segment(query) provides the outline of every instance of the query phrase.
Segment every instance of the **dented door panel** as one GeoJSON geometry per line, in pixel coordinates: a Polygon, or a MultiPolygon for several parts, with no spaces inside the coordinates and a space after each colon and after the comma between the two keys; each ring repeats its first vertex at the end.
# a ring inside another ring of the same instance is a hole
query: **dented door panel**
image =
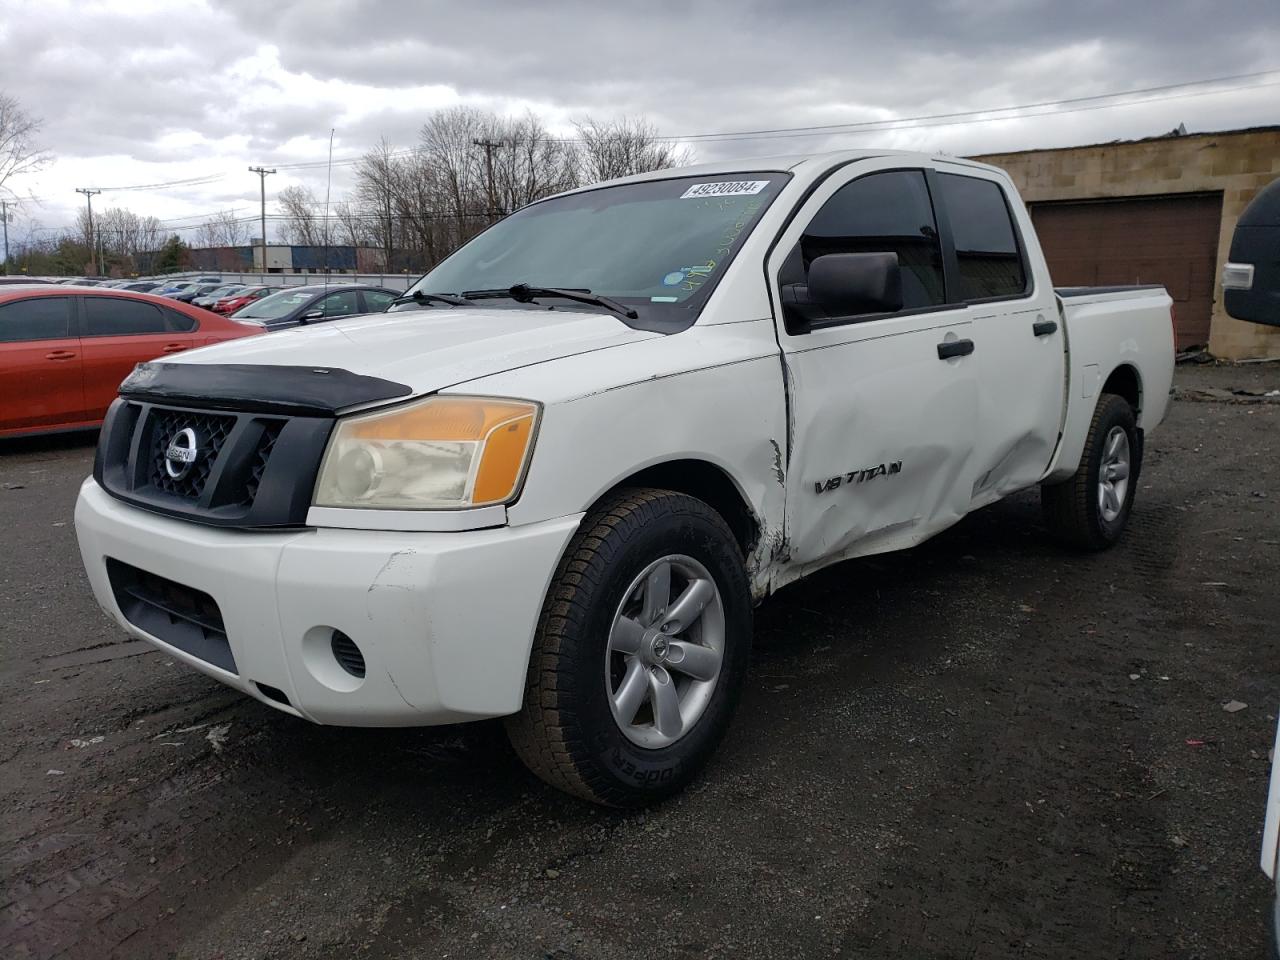
{"type": "Polygon", "coordinates": [[[835,341],[819,347],[789,351],[786,357],[796,426],[789,483],[786,518],[791,562],[806,567],[863,553],[871,553],[913,544],[956,521],[968,510],[974,470],[970,458],[979,408],[979,397],[972,356],[940,361],[937,354],[938,342],[968,337],[970,321],[931,314],[882,320],[809,335],[835,341]]]}

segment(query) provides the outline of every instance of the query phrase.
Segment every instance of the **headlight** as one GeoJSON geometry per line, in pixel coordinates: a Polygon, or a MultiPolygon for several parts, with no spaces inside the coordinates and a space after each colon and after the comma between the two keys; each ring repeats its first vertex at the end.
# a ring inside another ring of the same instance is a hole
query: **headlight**
{"type": "Polygon", "coordinates": [[[518,492],[531,451],[539,407],[526,401],[439,396],[388,411],[341,419],[329,443],[317,483],[314,501],[316,506],[398,509],[457,509],[509,502],[518,492]]]}

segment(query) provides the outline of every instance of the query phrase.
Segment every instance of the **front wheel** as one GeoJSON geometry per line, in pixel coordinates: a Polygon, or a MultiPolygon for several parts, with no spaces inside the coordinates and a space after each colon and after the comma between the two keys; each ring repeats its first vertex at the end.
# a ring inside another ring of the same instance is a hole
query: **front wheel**
{"type": "Polygon", "coordinates": [[[1049,530],[1066,543],[1088,550],[1105,550],[1118,541],[1128,521],[1136,491],[1141,451],[1134,412],[1126,399],[1112,394],[1102,394],[1096,407],[1078,469],[1073,476],[1057,484],[1041,486],[1043,514],[1049,530]]]}
{"type": "Polygon", "coordinates": [[[751,641],[750,594],[741,553],[723,518],[701,501],[672,491],[640,489],[623,492],[590,513],[570,544],[548,594],[532,651],[523,709],[507,721],[507,733],[517,753],[534,773],[555,787],[610,806],[639,806],[681,789],[705,763],[726,730],[745,676],[751,641]]]}

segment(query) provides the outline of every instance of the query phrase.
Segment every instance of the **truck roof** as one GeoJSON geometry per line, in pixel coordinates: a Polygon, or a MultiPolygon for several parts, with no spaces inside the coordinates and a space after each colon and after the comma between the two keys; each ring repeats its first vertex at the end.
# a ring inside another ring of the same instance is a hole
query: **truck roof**
{"type": "Polygon", "coordinates": [[[597,189],[603,186],[678,177],[729,174],[748,171],[767,171],[794,172],[803,169],[823,170],[857,160],[888,157],[901,158],[906,165],[943,161],[998,172],[999,168],[963,158],[926,152],[867,148],[863,149],[737,158],[723,161],[662,169],[587,185],[564,193],[571,193],[597,189]]]}

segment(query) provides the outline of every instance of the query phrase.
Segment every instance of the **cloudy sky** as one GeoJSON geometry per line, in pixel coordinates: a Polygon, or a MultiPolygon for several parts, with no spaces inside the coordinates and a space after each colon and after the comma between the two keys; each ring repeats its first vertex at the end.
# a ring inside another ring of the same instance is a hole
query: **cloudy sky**
{"type": "MultiPolygon", "coordinates": [[[[276,166],[267,194],[298,181],[323,191],[329,130],[335,128],[334,158],[355,157],[383,135],[396,146],[411,146],[424,117],[436,108],[466,103],[509,114],[531,109],[559,132],[575,117],[643,116],[672,136],[871,121],[1007,107],[1280,69],[1280,0],[1076,0],[815,0],[609,4],[596,2],[437,3],[420,0],[78,0],[0,1],[0,87],[45,121],[41,139],[57,160],[42,172],[8,186],[27,197],[25,231],[67,224],[83,201],[74,187],[103,187],[94,207],[119,205],[187,228],[215,210],[257,213],[258,181],[249,164],[276,166]],[[110,189],[179,180],[205,181],[159,189],[110,189]]],[[[1191,131],[1280,123],[1279,73],[1148,95],[1150,102],[1029,117],[819,136],[703,141],[693,145],[698,160],[871,146],[940,150],[961,154],[1134,138],[1166,132],[1182,122],[1191,131]]],[[[349,188],[350,164],[334,167],[334,200],[349,188]]]]}

